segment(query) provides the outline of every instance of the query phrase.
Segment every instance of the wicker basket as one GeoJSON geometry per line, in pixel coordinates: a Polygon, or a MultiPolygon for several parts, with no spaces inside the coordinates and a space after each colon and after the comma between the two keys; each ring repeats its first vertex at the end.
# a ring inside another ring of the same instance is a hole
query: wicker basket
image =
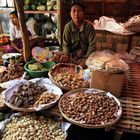
{"type": "Polygon", "coordinates": [[[109,123],[101,125],[95,125],[80,123],[71,118],[70,118],[62,111],[61,107],[61,103],[63,99],[67,96],[69,96],[76,93],[80,91],[86,91],[86,93],[88,93],[92,91],[96,93],[99,93],[100,92],[107,95],[108,96],[106,91],[105,93],[105,91],[92,88],[80,88],[82,89],[77,89],[70,91],[63,95],[59,101],[59,110],[63,117],[70,122],[76,125],[86,128],[96,128],[94,129],[99,128],[103,128],[110,127],[116,123],[120,118],[122,113],[122,107],[119,101],[116,97],[111,94],[108,95],[113,98],[116,102],[118,105],[118,110],[117,114],[118,114],[117,118],[113,121],[109,123]]]}
{"type": "MultiPolygon", "coordinates": [[[[59,88],[53,84],[52,83],[48,78],[37,78],[35,79],[30,80],[29,82],[32,82],[38,84],[40,87],[42,84],[42,88],[43,86],[45,87],[47,92],[49,93],[53,93],[52,92],[57,95],[55,99],[47,103],[41,104],[42,103],[36,104],[35,104],[38,99],[39,98],[34,99],[34,101],[31,106],[25,107],[21,106],[19,107],[11,103],[11,102],[12,94],[13,96],[15,90],[22,85],[26,83],[29,81],[26,81],[28,80],[23,80],[23,79],[16,82],[17,83],[7,89],[3,91],[3,99],[5,104],[10,108],[14,110],[20,111],[23,112],[31,112],[47,109],[53,106],[57,103],[60,98],[61,95],[63,94],[60,88],[59,88]]],[[[38,95],[41,97],[42,94],[46,94],[43,92],[41,93],[37,93],[41,95],[38,95]]],[[[21,101],[23,102],[24,101],[25,103],[25,100],[21,101]]],[[[28,97],[27,100],[29,99],[28,97]]],[[[27,96],[29,96],[28,94],[27,96]]]]}
{"type": "Polygon", "coordinates": [[[36,110],[33,108],[21,108],[13,106],[13,105],[8,102],[4,100],[4,103],[10,108],[17,111],[26,112],[34,112],[36,110]]]}
{"type": "MultiPolygon", "coordinates": [[[[38,111],[34,108],[22,108],[16,107],[11,104],[8,102],[4,100],[4,103],[10,108],[17,111],[26,112],[33,112],[38,111]]],[[[47,109],[53,106],[58,102],[59,98],[58,97],[55,101],[48,104],[45,104],[47,105],[43,108],[44,109],[42,110],[47,109]]]]}
{"type": "Polygon", "coordinates": [[[62,72],[66,72],[69,68],[69,71],[71,71],[75,72],[76,66],[76,65],[69,63],[60,63],[58,64],[57,64],[51,68],[48,74],[49,78],[53,83],[59,87],[64,91],[70,91],[71,89],[67,87],[64,87],[60,85],[59,84],[57,81],[55,81],[53,77],[55,76],[53,75],[59,74],[57,73],[64,71],[62,72]]]}

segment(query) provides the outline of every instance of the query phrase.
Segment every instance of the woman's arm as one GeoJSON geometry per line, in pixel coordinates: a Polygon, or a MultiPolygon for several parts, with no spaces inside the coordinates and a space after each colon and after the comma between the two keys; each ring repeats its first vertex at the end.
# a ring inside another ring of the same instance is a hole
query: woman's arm
{"type": "Polygon", "coordinates": [[[62,45],[63,51],[64,54],[69,56],[70,54],[70,47],[69,49],[70,45],[70,30],[68,26],[66,25],[64,29],[63,36],[63,41],[62,45]]]}
{"type": "Polygon", "coordinates": [[[23,52],[23,50],[18,48],[17,45],[18,44],[14,41],[11,41],[11,46],[17,51],[21,53],[23,52]]]}

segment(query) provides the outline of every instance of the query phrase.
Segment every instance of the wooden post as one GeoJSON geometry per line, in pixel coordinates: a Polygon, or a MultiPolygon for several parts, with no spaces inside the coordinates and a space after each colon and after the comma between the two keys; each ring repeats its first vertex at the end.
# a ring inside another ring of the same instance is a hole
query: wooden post
{"type": "Polygon", "coordinates": [[[32,56],[31,55],[31,49],[29,41],[29,36],[28,38],[27,30],[26,26],[24,13],[23,4],[23,0],[14,0],[18,15],[19,22],[20,26],[20,30],[22,35],[23,51],[24,60],[26,61],[26,62],[30,60],[32,56]]]}

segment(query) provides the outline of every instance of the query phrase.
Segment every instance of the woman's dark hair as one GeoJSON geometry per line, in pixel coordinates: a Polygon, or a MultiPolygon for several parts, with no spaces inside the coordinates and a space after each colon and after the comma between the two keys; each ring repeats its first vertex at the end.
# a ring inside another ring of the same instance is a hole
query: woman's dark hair
{"type": "Polygon", "coordinates": [[[80,7],[81,7],[82,11],[84,11],[84,6],[79,2],[74,2],[73,4],[72,2],[71,8],[76,5],[80,7]]]}
{"type": "Polygon", "coordinates": [[[12,14],[16,15],[17,19],[18,17],[17,11],[12,11],[12,13],[11,11],[9,15],[13,15],[12,14]]]}

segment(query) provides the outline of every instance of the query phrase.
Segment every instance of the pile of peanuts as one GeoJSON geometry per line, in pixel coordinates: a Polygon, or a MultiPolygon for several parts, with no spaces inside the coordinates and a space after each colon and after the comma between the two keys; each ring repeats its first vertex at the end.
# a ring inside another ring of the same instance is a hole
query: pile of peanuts
{"type": "Polygon", "coordinates": [[[66,116],[72,120],[81,124],[96,125],[104,125],[112,122],[119,116],[117,115],[118,109],[118,105],[114,99],[114,98],[106,96],[105,94],[101,93],[87,93],[84,91],[79,91],[79,92],[65,96],[61,99],[60,106],[60,107],[62,111],[66,116]]]}
{"type": "Polygon", "coordinates": [[[84,80],[83,78],[76,76],[73,74],[72,75],[69,71],[67,72],[63,72],[58,74],[54,76],[54,79],[57,83],[58,81],[58,83],[61,87],[65,87],[69,89],[85,88],[89,87],[89,82],[84,80]]]}
{"type": "Polygon", "coordinates": [[[14,116],[10,122],[6,124],[6,126],[3,132],[2,131],[2,136],[1,140],[64,140],[65,135],[61,128],[61,125],[59,121],[55,121],[55,120],[51,118],[47,118],[47,119],[43,116],[27,115],[23,115],[25,116],[14,116]]]}
{"type": "Polygon", "coordinates": [[[40,97],[35,103],[35,104],[33,105],[38,106],[42,104],[48,104],[53,102],[60,97],[52,92],[50,93],[47,91],[46,91],[42,93],[40,97]]]}
{"type": "Polygon", "coordinates": [[[11,64],[13,65],[9,65],[7,68],[7,70],[0,74],[0,83],[5,82],[9,80],[13,80],[14,79],[19,78],[23,75],[24,71],[24,69],[23,64],[11,64]]]}

